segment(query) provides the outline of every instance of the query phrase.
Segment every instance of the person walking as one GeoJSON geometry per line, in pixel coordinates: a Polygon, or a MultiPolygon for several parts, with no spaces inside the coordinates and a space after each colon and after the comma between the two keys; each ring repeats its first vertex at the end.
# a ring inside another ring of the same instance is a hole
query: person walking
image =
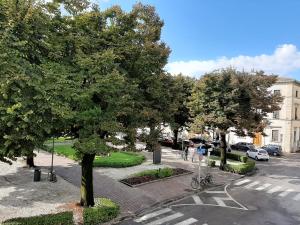
{"type": "Polygon", "coordinates": [[[184,149],[184,161],[187,161],[188,159],[189,145],[186,145],[184,149]]]}

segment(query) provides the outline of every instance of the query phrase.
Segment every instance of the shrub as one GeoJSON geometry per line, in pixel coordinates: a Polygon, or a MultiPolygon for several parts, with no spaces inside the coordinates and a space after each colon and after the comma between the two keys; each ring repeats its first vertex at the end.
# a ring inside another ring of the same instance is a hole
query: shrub
{"type": "Polygon", "coordinates": [[[118,205],[109,199],[104,198],[100,198],[95,200],[95,206],[90,208],[84,208],[83,213],[83,217],[84,225],[96,225],[98,224],[107,222],[118,216],[120,209],[118,205]]]}
{"type": "Polygon", "coordinates": [[[128,167],[138,165],[142,163],[145,159],[145,156],[142,155],[137,153],[129,152],[112,152],[110,156],[106,157],[104,157],[96,156],[96,157],[93,163],[94,167],[110,167],[117,168],[128,167]]]}
{"type": "Polygon", "coordinates": [[[164,169],[159,169],[157,175],[158,179],[159,178],[169,177],[173,175],[173,169],[171,168],[162,168],[164,169]]]}
{"type": "Polygon", "coordinates": [[[231,172],[241,174],[245,174],[251,171],[255,168],[255,162],[253,160],[249,160],[245,163],[237,165],[227,164],[225,166],[225,170],[231,172]]]}
{"type": "Polygon", "coordinates": [[[49,214],[31,217],[20,218],[16,218],[8,220],[4,222],[3,221],[3,225],[50,225],[73,225],[73,213],[71,212],[64,212],[60,213],[54,214],[49,214]]]}
{"type": "Polygon", "coordinates": [[[163,168],[161,169],[147,170],[137,173],[131,176],[134,177],[139,177],[148,176],[158,178],[162,178],[169,177],[173,175],[173,169],[171,168],[163,168]]]}
{"type": "MultiPolygon", "coordinates": [[[[230,159],[237,161],[239,161],[245,163],[248,161],[248,158],[245,156],[239,154],[233,153],[227,153],[227,158],[230,159]]],[[[213,155],[217,156],[221,156],[221,154],[220,150],[214,150],[210,153],[213,155]]]]}
{"type": "Polygon", "coordinates": [[[208,165],[211,167],[215,167],[216,165],[216,161],[212,160],[209,160],[208,165]]]}

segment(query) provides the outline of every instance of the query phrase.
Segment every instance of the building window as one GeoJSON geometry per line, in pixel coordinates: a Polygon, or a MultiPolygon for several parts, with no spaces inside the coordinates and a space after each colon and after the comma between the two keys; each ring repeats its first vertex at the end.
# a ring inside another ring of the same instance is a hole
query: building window
{"type": "Polygon", "coordinates": [[[274,94],[276,95],[280,95],[281,94],[280,90],[274,90],[274,94]]]}
{"type": "Polygon", "coordinates": [[[279,111],[275,111],[274,113],[273,111],[273,119],[279,119],[279,111]]]}
{"type": "Polygon", "coordinates": [[[295,111],[295,120],[298,120],[298,110],[296,106],[295,111]]]}
{"type": "Polygon", "coordinates": [[[298,91],[296,91],[296,98],[298,98],[298,91]]]}
{"type": "Polygon", "coordinates": [[[272,130],[272,142],[279,142],[279,130],[272,130]]]}

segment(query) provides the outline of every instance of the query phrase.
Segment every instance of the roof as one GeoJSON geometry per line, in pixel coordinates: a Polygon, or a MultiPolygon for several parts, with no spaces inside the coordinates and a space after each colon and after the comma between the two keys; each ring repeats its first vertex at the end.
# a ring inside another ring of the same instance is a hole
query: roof
{"type": "Polygon", "coordinates": [[[300,85],[300,81],[298,81],[298,80],[286,77],[278,77],[276,84],[277,83],[294,83],[298,85],[300,85]]]}

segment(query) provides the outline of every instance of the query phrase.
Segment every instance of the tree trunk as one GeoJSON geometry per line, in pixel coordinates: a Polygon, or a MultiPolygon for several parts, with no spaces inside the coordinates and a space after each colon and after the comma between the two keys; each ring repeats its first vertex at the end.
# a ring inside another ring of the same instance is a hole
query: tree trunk
{"type": "Polygon", "coordinates": [[[220,141],[221,152],[221,156],[220,169],[223,170],[225,169],[225,167],[227,159],[227,153],[226,149],[227,149],[226,137],[226,133],[222,131],[220,133],[221,143],[220,141]]]}
{"type": "Polygon", "coordinates": [[[93,184],[93,163],[95,156],[95,154],[84,154],[82,161],[82,169],[81,188],[81,198],[80,202],[81,206],[85,206],[87,207],[94,206],[93,184]]]}
{"type": "Polygon", "coordinates": [[[174,129],[173,131],[174,135],[174,139],[173,146],[174,149],[178,147],[177,144],[178,146],[178,139],[177,141],[178,137],[178,134],[179,130],[178,129],[174,129]]]}
{"type": "Polygon", "coordinates": [[[29,167],[30,168],[35,167],[34,162],[34,158],[32,154],[31,156],[27,156],[26,159],[26,163],[28,168],[29,167]]]}
{"type": "Polygon", "coordinates": [[[129,130],[128,128],[127,135],[125,138],[125,141],[128,146],[127,148],[131,150],[132,151],[136,151],[135,143],[136,141],[136,132],[135,128],[130,128],[129,130]]]}

